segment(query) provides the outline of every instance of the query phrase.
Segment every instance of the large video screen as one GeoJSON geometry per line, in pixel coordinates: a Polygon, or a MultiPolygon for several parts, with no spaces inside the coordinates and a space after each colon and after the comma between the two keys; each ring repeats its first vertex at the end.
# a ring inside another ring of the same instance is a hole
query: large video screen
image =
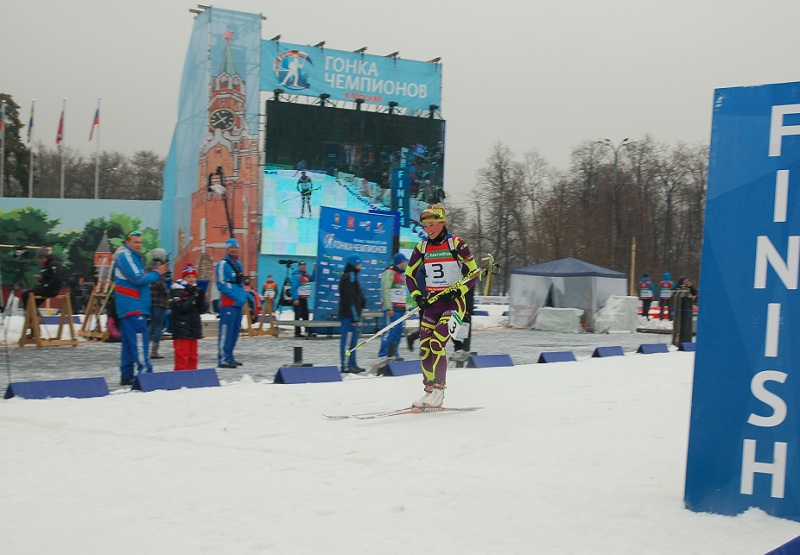
{"type": "Polygon", "coordinates": [[[261,247],[261,254],[316,256],[319,209],[323,206],[363,212],[392,210],[392,168],[404,167],[409,178],[403,196],[408,197],[407,213],[410,225],[400,229],[400,248],[411,249],[424,234],[417,220],[420,212],[430,203],[440,202],[443,198],[444,120],[422,118],[269,100],[267,104],[266,144],[261,247]],[[303,172],[310,181],[306,198],[300,192],[303,172]]]}
{"type": "Polygon", "coordinates": [[[411,175],[411,196],[427,203],[437,202],[441,197],[443,178],[445,121],[439,119],[336,108],[329,106],[300,104],[270,99],[266,104],[267,123],[265,153],[265,164],[285,168],[302,168],[315,170],[335,177],[341,172],[372,182],[384,189],[391,189],[391,167],[407,166],[411,175]]]}

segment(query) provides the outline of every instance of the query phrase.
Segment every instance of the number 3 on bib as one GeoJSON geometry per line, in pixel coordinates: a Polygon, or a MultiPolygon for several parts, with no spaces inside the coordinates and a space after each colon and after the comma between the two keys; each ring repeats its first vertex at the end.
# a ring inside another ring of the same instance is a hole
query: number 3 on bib
{"type": "Polygon", "coordinates": [[[448,331],[450,336],[454,339],[458,339],[459,332],[463,324],[463,320],[462,319],[458,312],[453,312],[448,322],[448,331]]]}

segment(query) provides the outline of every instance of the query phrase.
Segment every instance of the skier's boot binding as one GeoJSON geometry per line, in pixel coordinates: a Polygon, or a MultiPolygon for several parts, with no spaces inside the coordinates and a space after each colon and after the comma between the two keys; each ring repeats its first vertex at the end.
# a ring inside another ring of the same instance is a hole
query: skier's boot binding
{"type": "Polygon", "coordinates": [[[429,385],[425,386],[425,395],[421,398],[413,403],[412,402],[412,407],[417,408],[439,408],[442,406],[444,397],[444,384],[437,384],[435,385],[429,385]]]}

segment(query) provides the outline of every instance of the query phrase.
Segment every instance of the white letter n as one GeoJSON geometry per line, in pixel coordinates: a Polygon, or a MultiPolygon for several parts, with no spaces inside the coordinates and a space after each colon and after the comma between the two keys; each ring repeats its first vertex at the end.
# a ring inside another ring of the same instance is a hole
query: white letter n
{"type": "Polygon", "coordinates": [[[787,258],[786,263],[772,244],[769,238],[765,236],[758,236],[755,259],[755,272],[754,289],[766,289],[767,263],[771,265],[787,289],[798,289],[798,268],[800,261],[800,236],[789,236],[787,258]]]}

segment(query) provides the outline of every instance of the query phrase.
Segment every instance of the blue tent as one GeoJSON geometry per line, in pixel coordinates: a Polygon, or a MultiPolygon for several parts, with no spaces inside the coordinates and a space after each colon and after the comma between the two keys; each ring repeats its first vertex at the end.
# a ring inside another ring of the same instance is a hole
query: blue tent
{"type": "Polygon", "coordinates": [[[609,297],[616,295],[623,296],[627,295],[627,278],[624,273],[595,265],[573,258],[565,258],[559,260],[533,265],[512,270],[509,292],[509,323],[512,327],[529,328],[534,326],[540,307],[571,308],[582,310],[585,327],[594,331],[596,311],[605,304],[609,297]]]}

